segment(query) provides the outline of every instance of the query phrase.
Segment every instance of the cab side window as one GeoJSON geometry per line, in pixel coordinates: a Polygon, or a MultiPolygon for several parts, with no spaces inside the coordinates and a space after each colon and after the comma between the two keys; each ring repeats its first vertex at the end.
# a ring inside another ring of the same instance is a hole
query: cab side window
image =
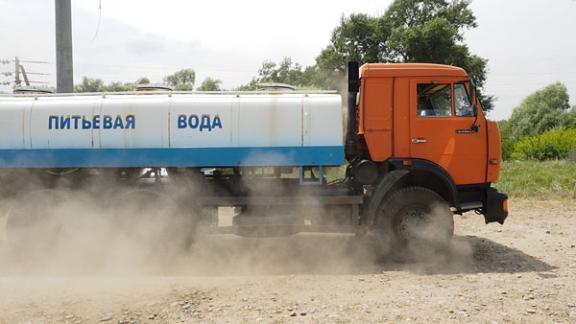
{"type": "Polygon", "coordinates": [[[474,116],[474,110],[465,85],[461,83],[454,84],[454,92],[455,112],[456,116],[474,116]]]}
{"type": "Polygon", "coordinates": [[[418,104],[417,112],[419,116],[434,117],[451,116],[452,97],[451,90],[451,84],[428,83],[430,84],[417,84],[418,104]]]}

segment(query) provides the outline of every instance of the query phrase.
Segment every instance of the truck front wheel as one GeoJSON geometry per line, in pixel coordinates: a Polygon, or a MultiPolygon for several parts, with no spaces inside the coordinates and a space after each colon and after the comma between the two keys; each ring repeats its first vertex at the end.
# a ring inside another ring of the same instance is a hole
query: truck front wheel
{"type": "Polygon", "coordinates": [[[432,190],[422,187],[413,186],[400,189],[388,196],[379,207],[377,221],[377,226],[387,234],[393,236],[393,241],[396,247],[405,248],[409,246],[430,247],[444,247],[450,240],[454,232],[454,228],[453,215],[448,204],[442,197],[432,190]]]}

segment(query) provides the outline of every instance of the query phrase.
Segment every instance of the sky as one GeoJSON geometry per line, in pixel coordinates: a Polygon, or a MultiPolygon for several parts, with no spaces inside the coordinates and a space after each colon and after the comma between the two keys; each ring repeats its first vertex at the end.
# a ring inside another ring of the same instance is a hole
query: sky
{"type": "MultiPolygon", "coordinates": [[[[391,0],[333,0],[329,2],[297,0],[286,2],[255,0],[186,1],[168,0],[72,0],[74,63],[74,75],[76,84],[84,76],[102,79],[106,82],[117,81],[132,81],[145,76],[153,82],[161,82],[164,76],[183,68],[193,68],[197,74],[197,86],[206,76],[220,79],[224,88],[233,88],[250,81],[264,61],[279,61],[286,56],[303,65],[312,65],[315,58],[328,43],[331,33],[343,15],[358,13],[377,15],[384,13],[391,0]]],[[[489,70],[486,93],[496,96],[495,108],[490,114],[490,118],[498,120],[509,117],[513,109],[529,94],[554,82],[563,82],[568,88],[572,104],[576,104],[576,43],[573,38],[576,28],[576,0],[473,0],[471,7],[477,18],[478,28],[465,31],[465,41],[473,53],[488,59],[489,70]]],[[[24,62],[25,70],[48,75],[30,75],[30,79],[54,86],[55,79],[54,0],[0,0],[0,60],[17,57],[23,60],[47,62],[43,63],[24,62]]],[[[0,62],[0,72],[13,71],[13,64],[4,64],[0,62]]],[[[11,81],[11,77],[0,74],[0,83],[11,81]]],[[[11,87],[0,85],[0,91],[9,91],[11,87]]]]}

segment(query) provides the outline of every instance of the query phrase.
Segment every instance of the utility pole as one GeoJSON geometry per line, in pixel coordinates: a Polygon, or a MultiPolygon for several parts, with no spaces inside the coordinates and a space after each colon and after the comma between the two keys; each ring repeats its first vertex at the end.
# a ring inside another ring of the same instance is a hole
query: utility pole
{"type": "Polygon", "coordinates": [[[72,41],[71,1],[72,0],[55,0],[55,17],[56,51],[57,81],[57,92],[64,92],[69,93],[73,92],[73,64],[72,41]]]}

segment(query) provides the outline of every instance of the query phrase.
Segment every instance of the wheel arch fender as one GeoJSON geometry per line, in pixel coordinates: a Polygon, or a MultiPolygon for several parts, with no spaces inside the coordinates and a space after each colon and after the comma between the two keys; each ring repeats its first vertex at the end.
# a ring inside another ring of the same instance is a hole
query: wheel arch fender
{"type": "Polygon", "coordinates": [[[381,178],[371,198],[367,210],[366,215],[367,225],[375,225],[376,213],[379,206],[387,195],[395,190],[408,186],[420,186],[431,190],[437,193],[459,212],[461,212],[458,196],[458,191],[454,182],[446,170],[440,166],[429,161],[416,159],[394,159],[388,161],[390,170],[385,176],[381,178]],[[406,161],[410,162],[406,165],[406,161]]]}
{"type": "Polygon", "coordinates": [[[405,169],[397,169],[389,172],[379,181],[374,191],[373,195],[370,199],[368,204],[368,208],[366,214],[366,221],[368,226],[371,226],[375,224],[376,214],[379,206],[388,193],[399,184],[402,178],[410,172],[405,169]]]}

